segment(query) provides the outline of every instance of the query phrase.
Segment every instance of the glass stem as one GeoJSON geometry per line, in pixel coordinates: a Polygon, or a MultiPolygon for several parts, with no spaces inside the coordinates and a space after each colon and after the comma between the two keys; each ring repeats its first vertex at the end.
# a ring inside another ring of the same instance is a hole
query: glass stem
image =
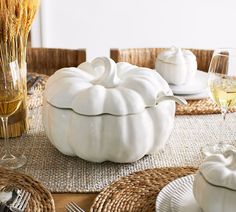
{"type": "Polygon", "coordinates": [[[9,140],[8,125],[8,117],[1,117],[3,129],[4,143],[3,150],[4,154],[2,158],[3,159],[12,159],[10,158],[14,159],[15,158],[10,152],[9,140]]]}
{"type": "Polygon", "coordinates": [[[225,139],[223,135],[223,131],[224,133],[226,129],[226,120],[225,122],[226,118],[226,115],[228,110],[226,110],[228,109],[224,107],[222,108],[221,109],[222,118],[221,120],[219,129],[221,129],[220,132],[219,144],[222,144],[226,142],[222,141],[225,139]]]}

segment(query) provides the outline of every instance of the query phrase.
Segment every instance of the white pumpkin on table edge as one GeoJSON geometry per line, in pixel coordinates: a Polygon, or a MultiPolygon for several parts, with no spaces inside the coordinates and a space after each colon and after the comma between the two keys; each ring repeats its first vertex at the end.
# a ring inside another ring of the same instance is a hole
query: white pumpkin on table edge
{"type": "Polygon", "coordinates": [[[51,142],[58,150],[64,154],[72,156],[78,156],[83,159],[94,162],[112,161],[113,162],[125,163],[137,161],[145,155],[154,153],[162,149],[167,141],[173,128],[175,112],[175,102],[169,99],[174,99],[172,93],[166,81],[157,73],[151,69],[138,67],[124,62],[116,63],[109,58],[104,57],[100,57],[93,60],[91,63],[87,62],[83,63],[76,68],[64,68],[59,70],[48,79],[44,93],[43,116],[43,122],[47,136],[51,142]]]}
{"type": "Polygon", "coordinates": [[[236,151],[232,150],[228,150],[222,154],[218,154],[212,155],[206,158],[200,166],[198,171],[195,176],[193,186],[193,193],[196,200],[204,212],[236,212],[236,151]]]}

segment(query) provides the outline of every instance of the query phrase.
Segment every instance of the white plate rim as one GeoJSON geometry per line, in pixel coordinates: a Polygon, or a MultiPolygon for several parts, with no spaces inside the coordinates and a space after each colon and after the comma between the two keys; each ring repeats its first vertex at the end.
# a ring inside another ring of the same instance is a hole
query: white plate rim
{"type": "Polygon", "coordinates": [[[204,90],[200,93],[195,94],[183,95],[175,95],[181,97],[187,100],[197,100],[206,99],[210,97],[209,94],[208,88],[204,90]]]}
{"type": "Polygon", "coordinates": [[[169,84],[170,87],[174,94],[179,95],[191,95],[198,94],[204,91],[205,89],[206,91],[207,86],[208,76],[209,76],[208,72],[200,71],[202,70],[197,70],[196,76],[200,78],[200,75],[202,79],[205,79],[205,83],[204,83],[205,85],[200,88],[191,90],[185,90],[189,87],[186,88],[185,86],[187,85],[183,85],[177,86],[178,85],[169,84]]]}
{"type": "MultiPolygon", "coordinates": [[[[186,212],[180,209],[182,205],[183,201],[183,195],[187,195],[185,194],[189,193],[189,195],[192,195],[191,198],[194,198],[192,190],[194,178],[193,176],[192,179],[190,181],[186,181],[182,183],[183,184],[179,186],[177,190],[173,193],[171,198],[170,203],[171,212],[186,212]]],[[[203,212],[199,206],[198,205],[197,209],[195,207],[195,210],[193,211],[203,212]]],[[[197,203],[195,204],[199,205],[197,203]]],[[[196,203],[195,199],[194,200],[196,203]]],[[[196,205],[194,206],[196,207],[196,205]]]]}
{"type": "Polygon", "coordinates": [[[179,178],[167,184],[159,193],[156,199],[156,212],[171,212],[170,203],[171,198],[174,191],[180,186],[184,183],[193,180],[194,176],[193,174],[183,177],[179,178]]]}

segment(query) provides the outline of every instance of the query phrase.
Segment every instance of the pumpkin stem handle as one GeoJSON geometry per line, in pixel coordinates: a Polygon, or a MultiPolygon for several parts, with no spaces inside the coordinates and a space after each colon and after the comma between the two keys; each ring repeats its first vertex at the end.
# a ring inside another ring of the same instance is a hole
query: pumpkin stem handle
{"type": "Polygon", "coordinates": [[[120,82],[120,80],[117,75],[117,68],[116,64],[112,59],[105,57],[98,57],[92,61],[92,66],[93,64],[94,69],[103,67],[104,71],[103,74],[97,79],[93,81],[94,84],[98,84],[102,85],[107,88],[112,88],[117,86],[120,82]]]}

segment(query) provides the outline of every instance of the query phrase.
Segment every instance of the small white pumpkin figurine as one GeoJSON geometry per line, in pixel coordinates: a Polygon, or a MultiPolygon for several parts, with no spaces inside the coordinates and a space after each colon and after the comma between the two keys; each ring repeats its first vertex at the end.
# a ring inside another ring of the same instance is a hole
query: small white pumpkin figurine
{"type": "Polygon", "coordinates": [[[204,162],[200,165],[199,170],[196,175],[194,179],[193,188],[193,193],[196,200],[204,212],[236,212],[236,152],[232,150],[228,150],[223,154],[218,154],[210,156],[204,160],[204,162]]]}
{"type": "Polygon", "coordinates": [[[123,62],[117,64],[109,58],[102,57],[94,59],[91,63],[87,62],[83,63],[77,68],[63,68],[50,77],[47,83],[44,95],[43,116],[43,121],[46,133],[50,140],[57,149],[66,155],[77,156],[86,160],[96,162],[110,161],[117,162],[133,162],[143,157],[144,155],[153,153],[163,148],[172,130],[173,126],[175,111],[175,102],[170,100],[180,101],[173,96],[171,91],[167,83],[159,74],[152,70],[146,68],[142,68],[123,62]]]}
{"type": "Polygon", "coordinates": [[[167,49],[158,54],[156,61],[155,68],[156,70],[168,83],[178,85],[184,84],[186,83],[193,78],[196,73],[197,69],[197,64],[196,57],[190,50],[186,50],[178,48],[173,47],[169,49],[167,49]]]}

